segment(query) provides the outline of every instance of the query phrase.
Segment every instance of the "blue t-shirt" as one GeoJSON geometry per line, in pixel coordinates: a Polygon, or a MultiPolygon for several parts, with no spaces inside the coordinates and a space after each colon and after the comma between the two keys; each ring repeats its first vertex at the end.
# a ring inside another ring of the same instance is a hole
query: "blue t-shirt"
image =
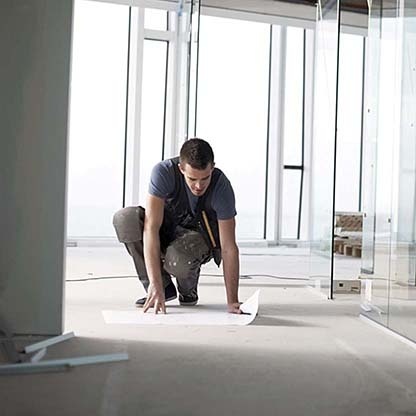
{"type": "MultiPolygon", "coordinates": [[[[234,192],[230,182],[222,171],[212,192],[211,205],[213,209],[216,213],[219,220],[226,220],[232,218],[236,215],[235,200],[234,192]]],[[[166,199],[172,196],[175,190],[175,173],[172,160],[168,159],[156,164],[152,171],[149,186],[149,193],[154,196],[166,199]]],[[[186,189],[190,205],[193,212],[195,212],[199,197],[193,194],[186,184],[186,189]]]]}

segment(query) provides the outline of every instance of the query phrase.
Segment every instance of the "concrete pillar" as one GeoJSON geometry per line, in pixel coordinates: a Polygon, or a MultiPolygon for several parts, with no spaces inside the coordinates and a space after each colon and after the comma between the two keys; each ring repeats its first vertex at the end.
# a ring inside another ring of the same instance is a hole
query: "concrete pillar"
{"type": "Polygon", "coordinates": [[[65,254],[66,178],[71,44],[72,28],[73,0],[1,0],[0,5],[0,243],[0,318],[6,321],[13,333],[58,334],[63,330],[63,302],[65,254]]]}

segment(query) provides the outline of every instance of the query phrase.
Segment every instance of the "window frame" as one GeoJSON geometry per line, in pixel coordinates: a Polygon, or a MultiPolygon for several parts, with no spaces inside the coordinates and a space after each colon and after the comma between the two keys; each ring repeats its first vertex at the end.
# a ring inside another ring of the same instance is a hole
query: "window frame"
{"type": "MultiPolygon", "coordinates": [[[[269,15],[246,11],[226,9],[200,5],[200,14],[205,15],[261,22],[270,24],[270,42],[268,112],[266,162],[263,239],[270,244],[278,244],[292,239],[282,238],[282,200],[283,174],[285,170],[301,170],[301,177],[297,235],[295,240],[307,240],[309,224],[308,212],[310,200],[310,180],[308,171],[312,152],[310,144],[312,132],[313,110],[313,72],[305,69],[314,67],[314,35],[315,21],[302,18],[269,15]],[[303,62],[302,146],[301,165],[283,165],[283,140],[282,111],[284,111],[284,69],[286,45],[286,26],[300,27],[304,29],[303,62]]],[[[166,64],[163,147],[161,159],[176,155],[189,130],[193,128],[189,120],[189,91],[184,95],[182,90],[184,83],[190,80],[184,78],[183,60],[189,50],[183,47],[186,41],[185,36],[179,29],[185,24],[189,24],[189,13],[182,21],[178,16],[178,3],[160,0],[89,0],[92,1],[130,5],[130,23],[128,75],[128,88],[126,101],[125,168],[123,183],[123,205],[138,205],[139,185],[140,128],[143,67],[143,45],[145,40],[163,41],[168,42],[166,64]],[[148,29],[144,27],[144,14],[146,8],[161,9],[168,11],[168,23],[167,30],[148,29]],[[182,113],[186,113],[186,119],[183,119],[182,113]]],[[[362,35],[365,43],[364,29],[344,26],[345,32],[362,35]]],[[[362,176],[360,172],[360,205],[362,189],[362,176]]],[[[196,87],[194,92],[197,98],[197,71],[196,74],[196,87]]],[[[365,72],[365,58],[363,64],[363,76],[365,72]]],[[[195,98],[195,109],[198,104],[195,98]]]]}

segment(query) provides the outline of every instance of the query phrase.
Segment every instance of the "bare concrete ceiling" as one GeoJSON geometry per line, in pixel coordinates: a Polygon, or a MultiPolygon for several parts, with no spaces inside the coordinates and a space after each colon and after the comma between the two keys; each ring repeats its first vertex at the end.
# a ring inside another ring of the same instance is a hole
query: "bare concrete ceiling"
{"type": "MultiPolygon", "coordinates": [[[[201,0],[201,4],[207,6],[260,13],[272,15],[282,15],[282,10],[286,15],[285,10],[289,8],[295,10],[301,6],[308,8],[314,9],[318,0],[201,0]]],[[[368,7],[367,0],[342,0],[340,2],[342,10],[364,14],[368,14],[368,7]]],[[[383,3],[390,3],[395,4],[395,0],[384,0],[383,3]]],[[[335,2],[337,0],[323,0],[323,3],[335,2]]]]}
{"type": "MultiPolygon", "coordinates": [[[[276,15],[281,15],[282,9],[286,10],[289,7],[293,7],[295,11],[298,6],[314,8],[318,2],[318,0],[201,0],[202,5],[245,11],[276,15]]],[[[397,0],[340,0],[341,10],[363,14],[368,14],[368,3],[372,4],[374,8],[386,10],[385,11],[397,9],[397,0]]],[[[416,2],[410,1],[405,2],[406,9],[416,9],[416,2]]],[[[336,3],[336,0],[322,0],[322,4],[336,3]]]]}

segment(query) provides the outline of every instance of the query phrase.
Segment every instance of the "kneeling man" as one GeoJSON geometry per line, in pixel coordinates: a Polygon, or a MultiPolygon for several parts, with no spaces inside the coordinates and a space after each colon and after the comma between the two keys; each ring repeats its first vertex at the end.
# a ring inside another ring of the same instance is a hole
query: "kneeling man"
{"type": "Polygon", "coordinates": [[[177,298],[177,291],[171,277],[176,277],[180,305],[193,307],[198,301],[198,283],[201,265],[213,259],[219,267],[222,260],[227,302],[227,308],[230,313],[241,313],[238,296],[239,276],[239,253],[235,236],[235,198],[231,184],[222,171],[215,167],[214,156],[211,146],[202,139],[195,138],[186,141],[181,148],[179,157],[168,159],[157,164],[152,171],[146,208],[129,206],[115,213],[113,222],[119,241],[124,243],[129,253],[133,258],[139,278],[147,292],[147,296],[136,301],[136,305],[143,308],[144,313],[152,306],[156,313],[160,312],[166,313],[165,302],[177,298]]]}

